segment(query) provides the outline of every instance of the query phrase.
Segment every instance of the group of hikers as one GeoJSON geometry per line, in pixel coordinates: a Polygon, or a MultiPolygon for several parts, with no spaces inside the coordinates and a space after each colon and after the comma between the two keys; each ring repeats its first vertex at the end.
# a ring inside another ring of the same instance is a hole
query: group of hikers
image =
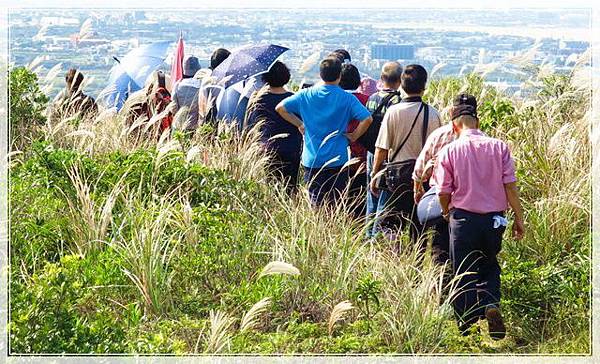
{"type": "MultiPolygon", "coordinates": [[[[213,53],[208,69],[202,69],[196,56],[188,56],[183,63],[183,79],[176,83],[170,94],[163,81],[146,92],[141,106],[124,108],[122,112],[148,116],[161,115],[161,130],[193,131],[201,125],[223,119],[238,123],[240,129],[256,127],[260,130],[261,144],[270,157],[269,170],[272,178],[282,181],[290,195],[296,193],[301,167],[311,204],[316,208],[325,208],[345,203],[349,214],[366,220],[368,238],[380,236],[396,241],[401,230],[408,231],[412,243],[424,254],[425,236],[431,236],[434,259],[438,264],[450,263],[460,291],[452,301],[460,331],[467,335],[470,327],[480,319],[487,320],[492,339],[504,338],[506,330],[500,310],[500,268],[497,258],[508,221],[504,215],[510,206],[514,212],[513,235],[520,240],[525,232],[522,209],[516,184],[515,167],[509,148],[503,141],[488,136],[479,129],[476,97],[462,93],[455,96],[449,114],[449,122],[443,123],[439,112],[422,100],[428,77],[425,68],[417,64],[403,66],[396,61],[383,64],[379,82],[361,75],[347,51],[342,49],[334,51],[319,63],[320,82],[304,86],[294,94],[286,87],[291,77],[289,68],[281,61],[274,62],[267,72],[248,81],[244,88],[254,90],[248,95],[210,86],[210,72],[231,54],[223,48],[213,53]]],[[[77,94],[88,111],[97,108],[91,99],[73,86],[73,75],[67,74],[68,94],[77,94]]]]}

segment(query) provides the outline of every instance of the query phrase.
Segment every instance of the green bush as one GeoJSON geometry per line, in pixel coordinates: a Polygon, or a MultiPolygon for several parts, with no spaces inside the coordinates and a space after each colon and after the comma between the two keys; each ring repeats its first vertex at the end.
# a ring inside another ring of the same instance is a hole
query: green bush
{"type": "Polygon", "coordinates": [[[99,256],[83,258],[73,255],[67,255],[61,258],[60,262],[49,263],[25,282],[13,281],[10,288],[11,302],[11,314],[10,331],[11,353],[108,353],[125,351],[125,330],[111,302],[102,299],[94,290],[105,290],[114,288],[101,288],[119,282],[123,283],[122,275],[114,261],[114,255],[108,253],[99,256]]]}
{"type": "Polygon", "coordinates": [[[46,120],[44,113],[49,100],[47,96],[43,94],[38,84],[38,79],[36,74],[24,67],[18,67],[9,69],[9,106],[11,141],[10,145],[22,148],[23,144],[27,139],[38,136],[36,126],[42,125],[46,120]]]}
{"type": "Polygon", "coordinates": [[[366,242],[360,224],[345,213],[311,209],[302,191],[291,200],[280,188],[263,179],[262,151],[248,134],[236,135],[227,129],[186,136],[181,144],[148,142],[143,148],[121,137],[117,118],[106,125],[90,125],[84,119],[78,130],[88,127],[95,132],[89,148],[57,134],[47,136],[48,141],[30,144],[11,164],[10,351],[30,353],[138,352],[143,353],[179,353],[204,352],[219,345],[209,342],[225,337],[224,353],[488,353],[585,352],[589,350],[590,286],[590,245],[589,138],[584,116],[589,107],[586,90],[578,90],[567,76],[550,76],[532,95],[527,106],[486,85],[479,75],[431,81],[425,100],[443,111],[460,89],[478,97],[481,125],[488,133],[508,141],[515,156],[529,230],[525,240],[517,242],[506,235],[500,259],[502,266],[502,308],[508,324],[508,338],[496,344],[475,328],[470,336],[461,337],[439,286],[441,275],[429,260],[420,260],[404,239],[399,253],[392,254],[388,241],[366,242]],[[296,266],[301,275],[272,275],[258,278],[262,267],[276,259],[296,266]],[[272,298],[268,308],[256,315],[256,326],[240,334],[241,318],[264,297],[272,298]],[[335,330],[329,335],[328,324],[334,305],[349,300],[355,305],[335,321],[335,330]],[[111,137],[126,145],[104,144],[111,137]],[[106,226],[101,227],[105,208],[109,210],[106,226]],[[209,315],[212,309],[226,315],[209,315]],[[222,317],[221,327],[214,317],[222,317]]]}

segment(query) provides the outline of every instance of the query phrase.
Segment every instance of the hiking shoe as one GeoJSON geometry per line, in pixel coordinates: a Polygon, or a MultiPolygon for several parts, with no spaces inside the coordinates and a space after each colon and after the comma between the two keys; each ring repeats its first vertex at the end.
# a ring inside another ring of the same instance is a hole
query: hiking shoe
{"type": "Polygon", "coordinates": [[[506,334],[506,328],[501,314],[499,308],[494,306],[489,306],[485,312],[485,316],[488,322],[488,330],[491,338],[495,340],[499,340],[504,338],[506,334]]]}

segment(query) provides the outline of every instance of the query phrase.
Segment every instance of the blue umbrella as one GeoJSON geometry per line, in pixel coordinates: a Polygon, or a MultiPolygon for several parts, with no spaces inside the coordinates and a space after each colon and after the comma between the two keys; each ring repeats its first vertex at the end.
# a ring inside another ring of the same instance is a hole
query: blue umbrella
{"type": "Polygon", "coordinates": [[[268,71],[272,64],[276,61],[279,56],[289,49],[285,47],[276,45],[263,44],[261,45],[250,45],[239,48],[233,51],[229,57],[222,62],[219,66],[214,69],[212,74],[217,80],[221,80],[225,79],[224,89],[248,78],[268,71]]]}
{"type": "Polygon", "coordinates": [[[148,76],[162,65],[166,56],[166,51],[172,42],[167,41],[145,45],[134,49],[124,56],[120,61],[116,59],[119,63],[111,68],[108,85],[100,93],[98,100],[104,104],[107,108],[116,107],[119,111],[130,94],[138,90],[142,89],[148,76]]]}

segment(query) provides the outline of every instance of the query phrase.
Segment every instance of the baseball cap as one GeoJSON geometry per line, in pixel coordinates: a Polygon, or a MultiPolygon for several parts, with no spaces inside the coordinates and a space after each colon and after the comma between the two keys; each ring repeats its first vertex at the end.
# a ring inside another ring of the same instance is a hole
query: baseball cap
{"type": "Polygon", "coordinates": [[[450,115],[452,120],[453,120],[460,116],[465,115],[469,115],[477,118],[477,101],[475,97],[466,93],[462,93],[454,98],[453,102],[453,106],[450,111],[450,115]]]}

